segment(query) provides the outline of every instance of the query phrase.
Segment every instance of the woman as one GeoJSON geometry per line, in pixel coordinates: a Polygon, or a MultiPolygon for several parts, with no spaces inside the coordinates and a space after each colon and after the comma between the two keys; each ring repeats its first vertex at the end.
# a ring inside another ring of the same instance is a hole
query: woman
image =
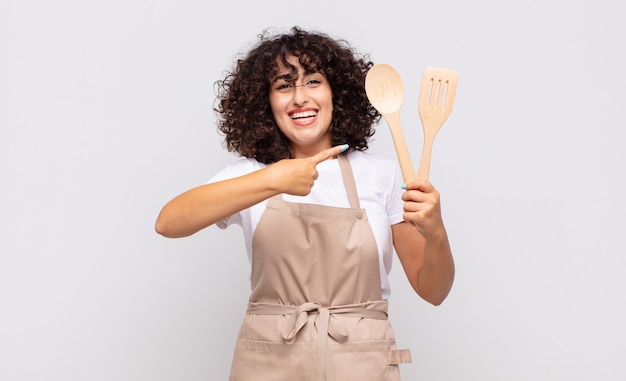
{"type": "Polygon", "coordinates": [[[428,181],[417,181],[403,185],[396,162],[364,152],[380,115],[369,103],[364,88],[365,74],[374,65],[367,56],[358,54],[347,42],[294,27],[289,33],[275,36],[262,35],[259,42],[219,84],[218,102],[219,128],[224,133],[228,149],[244,157],[220,172],[207,183],[179,195],[164,206],[156,222],[156,231],[167,237],[185,237],[214,224],[222,228],[235,224],[242,226],[251,268],[251,293],[247,312],[239,333],[229,380],[338,380],[399,380],[398,364],[411,360],[408,351],[396,349],[393,331],[387,319],[387,301],[390,291],[387,277],[395,250],[411,285],[420,297],[437,306],[447,297],[453,283],[454,265],[440,210],[439,194],[428,181]]]}

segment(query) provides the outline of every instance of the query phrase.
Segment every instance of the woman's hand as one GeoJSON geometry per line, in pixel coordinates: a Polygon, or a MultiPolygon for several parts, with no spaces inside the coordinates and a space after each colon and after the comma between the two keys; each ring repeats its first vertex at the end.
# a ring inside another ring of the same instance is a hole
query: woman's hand
{"type": "Polygon", "coordinates": [[[445,231],[441,214],[440,201],[440,197],[439,192],[435,189],[431,183],[425,180],[416,180],[406,184],[406,191],[401,198],[405,201],[403,219],[412,224],[427,239],[434,236],[440,235],[445,231]]]}
{"type": "Polygon", "coordinates": [[[333,147],[320,152],[313,156],[305,158],[289,159],[281,160],[267,168],[272,171],[272,182],[277,192],[300,196],[304,196],[309,194],[318,176],[316,166],[320,163],[336,156],[347,149],[347,145],[333,147]]]}
{"type": "Polygon", "coordinates": [[[403,217],[405,221],[392,226],[393,240],[395,249],[409,281],[416,292],[425,300],[435,305],[441,304],[446,298],[452,287],[455,272],[452,254],[448,240],[447,233],[442,220],[439,193],[428,181],[417,180],[406,184],[406,191],[401,197],[405,201],[403,217]]]}

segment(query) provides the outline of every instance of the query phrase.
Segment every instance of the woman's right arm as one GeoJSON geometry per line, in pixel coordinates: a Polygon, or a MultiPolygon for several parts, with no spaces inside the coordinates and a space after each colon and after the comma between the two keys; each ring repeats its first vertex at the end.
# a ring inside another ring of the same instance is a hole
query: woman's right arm
{"type": "Polygon", "coordinates": [[[230,179],[202,185],[191,189],[175,197],[162,208],[156,221],[155,229],[157,233],[169,238],[176,238],[189,236],[227,217],[279,193],[269,180],[272,176],[270,166],[246,175],[230,179]]]}
{"type": "Polygon", "coordinates": [[[311,157],[302,159],[285,159],[261,169],[239,177],[195,187],[179,195],[167,203],[161,210],[156,222],[155,229],[159,234],[169,238],[176,238],[189,236],[223,219],[273,196],[280,193],[284,193],[303,196],[309,193],[317,176],[316,165],[320,162],[335,156],[346,149],[341,146],[336,146],[311,157]]]}

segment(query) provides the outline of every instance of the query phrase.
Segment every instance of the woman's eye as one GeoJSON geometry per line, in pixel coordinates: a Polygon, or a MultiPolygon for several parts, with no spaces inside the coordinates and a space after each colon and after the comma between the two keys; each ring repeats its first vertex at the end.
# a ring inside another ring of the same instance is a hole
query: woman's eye
{"type": "Polygon", "coordinates": [[[302,84],[296,84],[287,82],[283,82],[277,83],[275,87],[275,91],[283,93],[291,92],[297,87],[312,88],[316,88],[324,82],[320,79],[310,79],[302,84]]]}
{"type": "Polygon", "coordinates": [[[320,85],[321,84],[321,80],[316,79],[312,79],[308,81],[307,82],[305,85],[307,87],[316,87],[320,85]]]}
{"type": "Polygon", "coordinates": [[[279,91],[288,91],[294,87],[290,84],[287,83],[277,84],[276,89],[279,91]]]}

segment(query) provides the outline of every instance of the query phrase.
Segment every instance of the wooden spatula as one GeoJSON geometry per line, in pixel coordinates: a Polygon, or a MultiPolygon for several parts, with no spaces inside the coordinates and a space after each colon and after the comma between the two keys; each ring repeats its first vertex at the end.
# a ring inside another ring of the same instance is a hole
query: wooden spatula
{"type": "Polygon", "coordinates": [[[456,71],[447,69],[432,67],[427,67],[423,73],[418,103],[418,109],[424,132],[424,145],[418,169],[417,178],[420,179],[428,180],[429,176],[430,164],[434,139],[437,133],[450,114],[453,106],[457,87],[458,76],[456,71]]]}

